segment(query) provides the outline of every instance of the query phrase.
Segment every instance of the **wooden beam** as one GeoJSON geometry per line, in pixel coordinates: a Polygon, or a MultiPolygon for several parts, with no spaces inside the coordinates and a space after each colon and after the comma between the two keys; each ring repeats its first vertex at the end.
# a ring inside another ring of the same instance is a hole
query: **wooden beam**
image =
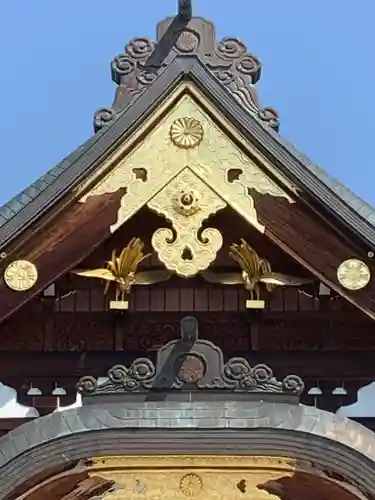
{"type": "Polygon", "coordinates": [[[309,213],[307,208],[301,201],[291,204],[282,199],[260,194],[253,192],[256,208],[262,223],[266,226],[265,234],[278,246],[327,285],[360,309],[373,319],[375,319],[375,266],[370,260],[358,255],[358,250],[346,240],[342,238],[327,224],[323,220],[319,220],[317,216],[309,213]],[[342,287],[337,280],[337,270],[340,264],[345,260],[353,257],[366,260],[372,272],[372,279],[366,288],[356,291],[350,291],[342,287]]]}
{"type": "MultiPolygon", "coordinates": [[[[83,311],[71,309],[71,312],[57,312],[52,309],[53,302],[50,310],[34,307],[34,302],[0,326],[0,352],[12,352],[16,355],[24,351],[33,352],[53,351],[63,356],[63,352],[123,351],[142,354],[155,351],[158,347],[173,339],[179,338],[181,315],[187,312],[174,312],[162,309],[158,311],[134,312],[119,315],[109,311],[98,311],[94,309],[83,311]]],[[[374,350],[375,346],[373,321],[355,309],[346,311],[341,309],[336,310],[326,310],[283,312],[263,311],[260,315],[242,311],[234,311],[194,312],[200,324],[200,336],[217,344],[224,352],[225,356],[237,355],[237,353],[280,351],[330,352],[335,351],[345,352],[374,350]],[[227,334],[231,331],[236,331],[235,337],[227,334]]]]}
{"type": "MultiPolygon", "coordinates": [[[[85,375],[91,375],[97,377],[106,376],[108,369],[117,364],[130,364],[134,357],[134,353],[116,352],[35,352],[31,354],[27,352],[14,353],[4,352],[0,354],[0,363],[1,369],[0,378],[4,384],[14,387],[23,387],[27,389],[27,381],[31,380],[47,388],[52,392],[53,382],[58,381],[61,388],[65,385],[74,387],[79,378],[85,375]]],[[[319,380],[331,380],[333,384],[343,381],[359,381],[363,386],[375,379],[375,370],[372,351],[357,351],[353,350],[344,352],[332,351],[288,351],[281,353],[277,351],[260,351],[248,353],[238,353],[247,358],[251,364],[264,363],[270,366],[279,378],[295,372],[304,379],[319,380]]]]}
{"type": "Polygon", "coordinates": [[[76,202],[27,241],[16,256],[12,254],[11,260],[4,260],[2,267],[2,274],[7,264],[13,260],[22,259],[30,261],[36,265],[38,272],[38,281],[33,288],[25,292],[16,292],[8,288],[2,278],[0,282],[0,321],[2,321],[39,293],[49,284],[68,270],[76,265],[106,239],[110,234],[109,226],[116,220],[116,214],[124,191],[120,190],[113,194],[93,197],[85,204],[76,202]]]}

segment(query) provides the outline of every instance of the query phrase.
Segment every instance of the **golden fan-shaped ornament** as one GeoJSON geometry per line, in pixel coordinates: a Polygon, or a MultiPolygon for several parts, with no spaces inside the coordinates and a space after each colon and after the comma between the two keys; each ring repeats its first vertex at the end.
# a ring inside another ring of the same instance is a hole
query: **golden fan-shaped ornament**
{"type": "Polygon", "coordinates": [[[184,117],[178,119],[174,121],[170,128],[170,138],[173,143],[177,146],[184,149],[190,149],[195,147],[199,145],[202,140],[204,135],[204,131],[202,126],[200,122],[194,118],[188,117],[184,117]]]}

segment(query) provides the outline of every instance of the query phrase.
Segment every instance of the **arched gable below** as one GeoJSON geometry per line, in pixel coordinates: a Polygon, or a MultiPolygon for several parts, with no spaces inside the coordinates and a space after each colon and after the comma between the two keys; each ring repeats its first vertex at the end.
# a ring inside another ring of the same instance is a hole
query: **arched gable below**
{"type": "Polygon", "coordinates": [[[17,496],[36,485],[49,470],[60,470],[76,461],[114,455],[251,455],[277,457],[289,457],[306,467],[306,463],[317,471],[319,476],[333,479],[348,488],[358,498],[375,496],[375,434],[357,423],[311,407],[284,403],[246,401],[240,402],[171,402],[165,401],[145,402],[94,404],[52,414],[19,427],[0,439],[0,468],[1,486],[0,499],[16,498],[12,493],[17,491],[17,496]]]}

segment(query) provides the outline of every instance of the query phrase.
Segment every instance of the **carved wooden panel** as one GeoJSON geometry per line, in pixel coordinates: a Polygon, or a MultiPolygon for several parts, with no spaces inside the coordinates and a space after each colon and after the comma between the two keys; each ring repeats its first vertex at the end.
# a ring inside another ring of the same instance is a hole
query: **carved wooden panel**
{"type": "MultiPolygon", "coordinates": [[[[267,310],[260,314],[252,314],[246,311],[234,310],[221,311],[214,309],[210,311],[190,310],[159,310],[150,297],[150,303],[155,309],[131,311],[121,315],[109,311],[89,310],[83,311],[78,309],[40,312],[30,309],[4,322],[0,327],[0,351],[56,351],[60,352],[85,351],[111,351],[125,349],[140,351],[151,349],[160,343],[179,336],[178,324],[182,316],[192,312],[200,321],[201,337],[216,341],[224,350],[235,351],[251,350],[256,351],[343,351],[368,351],[375,348],[375,337],[373,331],[373,323],[356,311],[345,310],[331,311],[317,311],[311,310],[286,312],[275,310],[267,310]],[[230,335],[234,330],[237,335],[230,335]]],[[[185,299],[194,300],[194,294],[190,297],[186,294],[185,299]]]]}
{"type": "Polygon", "coordinates": [[[18,314],[8,319],[0,325],[0,351],[21,351],[25,350],[34,351],[39,351],[44,350],[45,342],[45,325],[42,306],[36,302],[32,302],[21,310],[18,314]]]}
{"type": "Polygon", "coordinates": [[[71,313],[62,312],[54,315],[53,320],[53,330],[51,350],[60,351],[83,351],[87,350],[94,351],[110,351],[114,349],[114,329],[115,319],[112,314],[96,314],[81,312],[76,320],[71,313]]]}

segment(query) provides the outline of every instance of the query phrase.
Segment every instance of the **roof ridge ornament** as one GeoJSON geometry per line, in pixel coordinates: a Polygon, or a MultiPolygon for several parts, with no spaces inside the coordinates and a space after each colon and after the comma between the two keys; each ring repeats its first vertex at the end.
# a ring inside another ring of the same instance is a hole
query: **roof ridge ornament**
{"type": "Polygon", "coordinates": [[[177,58],[181,59],[195,57],[214,75],[242,106],[268,126],[278,131],[279,121],[277,112],[272,108],[261,108],[255,85],[259,81],[261,73],[261,63],[257,57],[249,52],[245,44],[234,37],[226,37],[218,41],[216,37],[214,24],[207,19],[192,16],[192,0],[178,0],[178,15],[161,20],[157,26],[157,36],[155,41],[147,37],[139,37],[132,40],[126,45],[124,52],[114,58],[111,65],[112,79],[117,85],[114,102],[111,107],[100,108],[94,115],[94,129],[97,131],[108,125],[137,98],[146,91],[177,58]]]}
{"type": "Polygon", "coordinates": [[[81,378],[77,385],[78,392],[84,396],[83,400],[84,404],[107,403],[122,396],[126,401],[137,400],[158,400],[168,398],[181,401],[213,399],[224,401],[253,400],[266,400],[298,404],[300,395],[304,388],[304,383],[298,375],[288,375],[281,382],[275,378],[271,369],[265,363],[251,366],[245,358],[233,357],[225,362],[222,350],[211,341],[198,339],[198,321],[195,317],[187,316],[182,319],[180,324],[181,338],[167,343],[161,347],[157,353],[156,363],[145,357],[134,359],[129,366],[115,365],[108,372],[108,379],[102,383],[98,383],[95,377],[87,376],[81,378]]]}
{"type": "Polygon", "coordinates": [[[178,3],[178,17],[183,20],[186,21],[190,20],[192,17],[192,0],[179,0],[178,3]]]}

